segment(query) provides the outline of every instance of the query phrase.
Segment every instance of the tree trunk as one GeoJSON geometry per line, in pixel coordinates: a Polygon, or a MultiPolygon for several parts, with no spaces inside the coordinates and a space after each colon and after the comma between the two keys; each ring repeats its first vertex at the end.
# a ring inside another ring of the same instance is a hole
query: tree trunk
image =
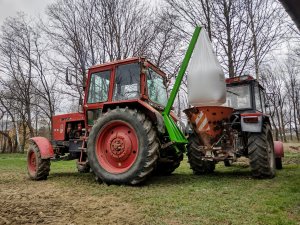
{"type": "MultiPolygon", "coordinates": [[[[228,59],[228,65],[229,77],[233,77],[235,76],[234,65],[233,54],[233,50],[231,34],[231,30],[230,15],[230,7],[225,0],[223,0],[224,14],[226,22],[227,43],[228,59]]],[[[231,4],[231,1],[229,1],[229,4],[231,4]]]]}
{"type": "Polygon", "coordinates": [[[7,148],[6,146],[6,142],[3,148],[3,152],[9,152],[9,153],[13,152],[12,140],[8,133],[1,131],[0,130],[0,134],[4,136],[6,139],[5,143],[7,140],[7,148]]]}
{"type": "Polygon", "coordinates": [[[297,119],[296,104],[294,100],[293,105],[293,110],[294,124],[295,128],[294,128],[296,135],[297,141],[299,142],[300,140],[298,128],[297,123],[298,120],[297,119]]]}
{"type": "Polygon", "coordinates": [[[27,131],[27,125],[26,123],[22,123],[22,129],[23,127],[22,134],[22,139],[20,153],[24,153],[25,149],[26,139],[27,134],[26,129],[27,131]]]}
{"type": "Polygon", "coordinates": [[[276,125],[274,120],[274,116],[269,117],[271,118],[272,126],[274,129],[273,128],[275,139],[277,142],[279,140],[278,129],[276,125]]]}
{"type": "MultiPolygon", "coordinates": [[[[30,137],[33,137],[34,135],[34,130],[32,126],[31,113],[31,107],[29,103],[27,104],[26,105],[27,120],[26,121],[28,129],[29,129],[29,133],[30,137]]],[[[25,131],[26,133],[26,128],[25,131]]]]}

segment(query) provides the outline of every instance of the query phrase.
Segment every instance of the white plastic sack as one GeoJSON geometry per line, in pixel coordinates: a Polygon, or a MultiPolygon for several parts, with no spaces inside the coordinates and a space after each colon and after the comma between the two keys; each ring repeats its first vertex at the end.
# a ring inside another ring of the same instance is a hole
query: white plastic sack
{"type": "Polygon", "coordinates": [[[192,57],[189,64],[188,71],[187,81],[188,85],[188,96],[189,104],[194,106],[213,105],[221,105],[226,102],[226,89],[225,78],[224,73],[220,64],[216,56],[213,51],[211,43],[207,34],[204,28],[202,28],[195,47],[193,53],[192,57]]]}

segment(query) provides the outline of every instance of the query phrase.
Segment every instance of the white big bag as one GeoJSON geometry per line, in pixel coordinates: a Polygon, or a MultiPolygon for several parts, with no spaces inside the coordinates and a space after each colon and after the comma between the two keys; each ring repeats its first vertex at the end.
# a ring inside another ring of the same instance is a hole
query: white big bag
{"type": "Polygon", "coordinates": [[[220,64],[216,56],[213,51],[211,43],[207,34],[203,27],[201,30],[189,64],[188,71],[187,79],[188,89],[188,96],[189,104],[194,106],[215,105],[223,105],[226,101],[226,87],[224,73],[220,64]]]}

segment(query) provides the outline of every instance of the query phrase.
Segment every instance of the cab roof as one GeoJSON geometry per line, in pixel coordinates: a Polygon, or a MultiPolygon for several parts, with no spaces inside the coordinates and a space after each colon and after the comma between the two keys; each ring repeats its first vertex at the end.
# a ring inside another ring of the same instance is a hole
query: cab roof
{"type": "Polygon", "coordinates": [[[98,64],[91,67],[90,69],[100,68],[103,67],[116,64],[126,64],[131,62],[140,61],[145,61],[145,57],[134,57],[125,59],[119,60],[117,60],[109,62],[108,62],[102,64],[98,64]]]}
{"type": "Polygon", "coordinates": [[[91,70],[98,69],[103,67],[112,66],[118,64],[127,64],[137,62],[145,62],[147,67],[150,63],[151,67],[155,68],[155,71],[162,75],[162,76],[166,76],[167,75],[154,64],[150,62],[150,61],[145,58],[147,57],[132,57],[130,58],[123,59],[121,60],[117,60],[109,62],[104,63],[102,64],[98,64],[91,67],[88,69],[91,70]]]}
{"type": "Polygon", "coordinates": [[[242,76],[234,77],[230,78],[226,78],[226,84],[239,83],[247,82],[248,81],[255,80],[252,76],[248,75],[244,75],[242,76]]]}

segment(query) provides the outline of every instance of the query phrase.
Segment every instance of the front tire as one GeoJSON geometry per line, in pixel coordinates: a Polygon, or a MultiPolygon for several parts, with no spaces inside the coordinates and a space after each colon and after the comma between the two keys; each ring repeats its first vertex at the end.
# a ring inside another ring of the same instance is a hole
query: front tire
{"type": "Polygon", "coordinates": [[[250,164],[252,172],[252,176],[256,178],[273,178],[275,175],[275,157],[273,141],[272,135],[269,124],[264,124],[261,133],[250,133],[248,139],[248,153],[250,161],[250,164]]]}
{"type": "Polygon", "coordinates": [[[31,144],[30,144],[27,155],[27,169],[29,178],[33,180],[46,180],[49,174],[50,170],[50,159],[42,159],[41,156],[40,151],[37,145],[33,143],[31,144]]]}
{"type": "Polygon", "coordinates": [[[193,173],[197,175],[214,173],[213,172],[215,169],[215,162],[213,161],[209,161],[204,159],[204,156],[202,152],[198,150],[198,147],[201,145],[200,142],[199,138],[195,135],[191,135],[189,138],[189,142],[187,146],[187,151],[188,161],[192,170],[193,170],[193,173]]]}
{"type": "Polygon", "coordinates": [[[158,157],[158,151],[159,145],[156,132],[152,125],[152,122],[142,113],[126,108],[118,108],[107,112],[101,116],[93,127],[89,136],[87,150],[89,162],[92,169],[96,176],[100,178],[104,182],[108,184],[129,184],[134,185],[142,182],[150,175],[154,168],[158,157]]]}

